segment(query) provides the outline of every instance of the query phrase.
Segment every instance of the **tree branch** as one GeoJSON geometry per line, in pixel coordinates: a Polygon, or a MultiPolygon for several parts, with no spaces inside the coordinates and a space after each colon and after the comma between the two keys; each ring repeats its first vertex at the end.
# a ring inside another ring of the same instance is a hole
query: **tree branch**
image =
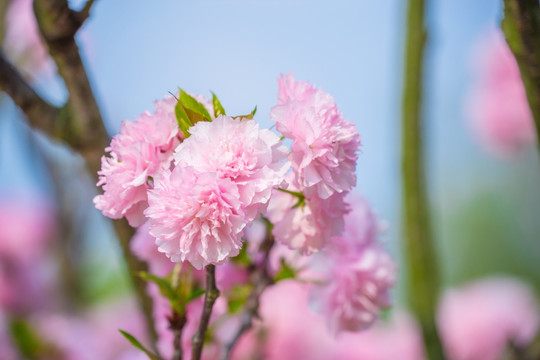
{"type": "MultiPolygon", "coordinates": [[[[65,82],[69,95],[67,103],[60,109],[53,107],[36,94],[14,67],[6,61],[0,51],[0,85],[14,101],[25,113],[31,126],[40,130],[53,139],[63,140],[72,148],[82,155],[93,179],[97,180],[97,172],[100,167],[100,159],[109,140],[100,112],[79,54],[79,50],[74,37],[82,22],[77,13],[68,8],[67,0],[34,0],[34,9],[40,30],[52,57],[56,63],[58,70],[65,82]]],[[[135,232],[124,219],[113,223],[133,282],[136,294],[146,317],[149,332],[153,340],[157,338],[153,324],[151,299],[146,293],[146,283],[134,274],[146,270],[146,264],[138,260],[129,251],[129,241],[135,232]]]]}
{"type": "Polygon", "coordinates": [[[501,25],[507,41],[517,61],[525,88],[528,100],[535,123],[538,142],[540,143],[540,5],[538,0],[504,0],[504,18],[501,25]]]}
{"type": "Polygon", "coordinates": [[[439,274],[430,221],[424,167],[423,140],[423,128],[421,118],[421,106],[423,71],[423,56],[426,39],[426,31],[424,25],[424,0],[408,0],[408,11],[406,47],[406,67],[404,71],[403,115],[402,134],[402,151],[404,230],[404,252],[407,271],[407,298],[412,311],[417,317],[420,323],[429,359],[445,359],[438,334],[434,315],[437,304],[439,285],[439,274]]]}
{"type": "Polygon", "coordinates": [[[215,274],[215,265],[210,264],[206,266],[206,290],[203,309],[199,325],[196,333],[192,341],[192,353],[191,360],[200,360],[202,353],[205,335],[207,330],[214,304],[220,293],[216,285],[215,274]]]}
{"type": "Polygon", "coordinates": [[[69,144],[86,159],[90,171],[94,175],[100,168],[101,164],[100,159],[109,140],[102,118],[83,64],[79,54],[79,50],[74,37],[81,24],[76,12],[70,9],[66,0],[34,0],[34,6],[35,14],[43,37],[56,64],[59,72],[65,82],[69,95],[67,106],[69,113],[69,130],[64,137],[69,140],[69,144]]]}
{"type": "Polygon", "coordinates": [[[61,129],[58,129],[57,120],[60,114],[60,110],[42,99],[29,85],[15,67],[8,62],[0,49],[0,88],[6,92],[11,97],[15,103],[26,115],[32,127],[36,128],[53,137],[57,138],[61,129]]]}

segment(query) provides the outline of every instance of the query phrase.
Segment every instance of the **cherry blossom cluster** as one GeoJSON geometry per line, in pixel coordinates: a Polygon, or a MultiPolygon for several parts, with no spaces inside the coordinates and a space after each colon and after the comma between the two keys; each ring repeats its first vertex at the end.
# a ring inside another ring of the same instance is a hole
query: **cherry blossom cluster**
{"type": "MultiPolygon", "coordinates": [[[[204,287],[202,268],[216,264],[217,284],[222,293],[212,318],[232,315],[235,301],[245,305],[251,284],[250,275],[258,267],[268,270],[274,282],[289,279],[310,283],[311,305],[326,317],[329,329],[333,332],[362,330],[374,324],[380,309],[390,306],[390,290],[394,282],[395,270],[393,262],[378,240],[380,223],[365,201],[349,194],[356,184],[356,166],[361,140],[355,125],[344,118],[332,96],[306,82],[296,81],[291,73],[278,79],[278,103],[271,109],[270,116],[281,136],[269,129],[262,129],[253,118],[255,112],[242,116],[228,116],[215,94],[211,100],[183,92],[155,102],[153,113],[145,112],[133,121],[124,121],[118,134],[112,140],[102,161],[98,185],[103,187],[103,194],[95,197],[95,206],[112,219],[126,218],[138,231],[131,245],[132,251],[149,265],[148,293],[154,300],[154,315],[161,354],[173,354],[170,321],[174,312],[188,315],[184,335],[192,337],[198,320],[191,309],[200,308],[203,304],[192,295],[173,298],[163,291],[163,281],[178,287],[179,282],[195,290],[204,287]],[[260,250],[269,245],[266,255],[260,250]]],[[[234,322],[222,320],[225,328],[239,326],[234,322]]],[[[184,351],[191,351],[187,340],[184,351]]],[[[228,343],[226,335],[221,343],[228,343]]]]}

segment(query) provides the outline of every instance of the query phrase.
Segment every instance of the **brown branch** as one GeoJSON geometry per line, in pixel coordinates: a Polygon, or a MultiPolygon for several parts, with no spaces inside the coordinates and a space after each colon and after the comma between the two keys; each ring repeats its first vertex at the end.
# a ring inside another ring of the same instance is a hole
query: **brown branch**
{"type": "Polygon", "coordinates": [[[182,360],[183,356],[182,345],[181,341],[183,329],[187,321],[186,313],[181,314],[173,310],[172,317],[169,318],[169,327],[172,331],[174,336],[173,345],[174,350],[172,360],[182,360]]]}
{"type": "Polygon", "coordinates": [[[507,41],[517,61],[526,92],[528,100],[534,120],[536,128],[537,138],[540,145],[540,5],[538,0],[504,0],[504,18],[501,25],[507,41]]]}
{"type": "Polygon", "coordinates": [[[208,326],[214,304],[220,293],[216,285],[215,274],[215,265],[210,264],[206,266],[206,290],[203,309],[197,331],[192,341],[192,353],[191,360],[200,360],[202,353],[205,336],[208,326]]]}
{"type": "Polygon", "coordinates": [[[89,18],[91,9],[95,1],[93,0],[87,0],[83,8],[79,11],[75,13],[76,17],[77,17],[78,21],[81,25],[89,18]]]}
{"type": "Polygon", "coordinates": [[[61,111],[44,100],[34,91],[15,67],[7,61],[2,51],[0,49],[0,88],[8,94],[19,108],[25,113],[32,127],[38,129],[51,136],[56,138],[59,131],[57,127],[57,119],[61,111]]]}
{"type": "Polygon", "coordinates": [[[263,255],[262,261],[258,264],[256,266],[250,277],[250,282],[253,286],[252,292],[250,293],[240,317],[241,317],[241,324],[231,341],[225,346],[225,350],[222,354],[222,360],[228,360],[231,358],[234,348],[243,335],[253,326],[253,318],[259,318],[259,313],[260,297],[267,287],[273,283],[273,279],[268,270],[269,259],[271,250],[275,242],[269,227],[265,239],[261,244],[259,250],[263,255]]]}
{"type": "Polygon", "coordinates": [[[66,0],[34,0],[34,6],[35,14],[43,37],[49,49],[50,54],[54,60],[67,88],[69,95],[67,106],[69,113],[69,124],[63,137],[68,140],[69,144],[86,159],[89,170],[94,174],[101,168],[100,159],[109,140],[96,100],[80,56],[78,47],[74,38],[77,31],[81,25],[81,21],[75,12],[70,9],[66,0]]]}

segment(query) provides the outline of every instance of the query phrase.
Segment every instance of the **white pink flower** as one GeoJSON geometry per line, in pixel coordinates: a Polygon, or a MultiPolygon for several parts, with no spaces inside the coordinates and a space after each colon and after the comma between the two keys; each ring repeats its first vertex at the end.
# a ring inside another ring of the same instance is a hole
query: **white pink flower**
{"type": "Polygon", "coordinates": [[[218,177],[214,172],[197,173],[192,167],[177,166],[171,171],[165,170],[155,182],[155,188],[148,193],[149,208],[144,212],[151,222],[151,228],[150,232],[156,239],[159,250],[165,253],[173,262],[189,261],[195,268],[200,269],[209,264],[219,264],[229,257],[236,256],[242,245],[241,236],[247,221],[242,205],[237,185],[231,179],[218,177]]]}
{"type": "Polygon", "coordinates": [[[333,334],[342,331],[358,331],[366,329],[374,323],[378,316],[380,310],[389,307],[391,303],[389,291],[395,282],[395,265],[388,254],[379,244],[369,244],[363,248],[362,252],[355,258],[351,256],[336,258],[327,274],[325,285],[315,286],[312,293],[313,302],[326,316],[328,325],[333,334]]]}
{"type": "Polygon", "coordinates": [[[150,222],[147,222],[139,227],[130,242],[130,247],[133,253],[140,259],[147,263],[149,272],[160,277],[166,277],[172,270],[175,264],[163,253],[158,251],[158,248],[155,237],[149,233],[150,227],[150,222]]]}
{"type": "Polygon", "coordinates": [[[372,325],[377,318],[380,310],[390,306],[390,290],[395,280],[395,265],[391,258],[381,245],[377,243],[377,237],[379,230],[379,222],[364,199],[358,196],[348,196],[347,199],[353,203],[353,210],[345,216],[345,231],[340,235],[332,237],[327,247],[312,260],[312,268],[316,277],[318,272],[324,283],[314,285],[312,293],[313,304],[326,316],[329,327],[333,333],[344,331],[359,331],[367,328],[372,325]]]}
{"type": "Polygon", "coordinates": [[[172,96],[156,102],[154,116],[147,111],[133,122],[123,121],[119,134],[114,137],[106,151],[110,153],[110,157],[102,156],[102,168],[99,174],[100,178],[97,185],[103,187],[104,193],[95,197],[94,202],[97,208],[102,211],[104,215],[114,219],[126,217],[132,226],[136,227],[145,222],[143,211],[147,206],[147,191],[151,186],[152,180],[161,169],[168,169],[171,163],[173,151],[180,141],[180,134],[174,112],[176,101],[172,96]]]}
{"type": "MultiPolygon", "coordinates": [[[[300,250],[305,256],[316,252],[323,248],[332,236],[340,234],[343,230],[343,217],[349,210],[347,205],[344,201],[342,194],[334,194],[326,199],[322,199],[317,196],[306,198],[299,204],[300,198],[280,190],[274,190],[267,209],[266,216],[274,226],[272,233],[276,240],[286,245],[290,248],[300,250]]],[[[287,190],[295,192],[297,188],[291,184],[287,190]]]]}
{"type": "Polygon", "coordinates": [[[38,26],[32,6],[34,0],[12,0],[9,4],[5,18],[6,22],[6,30],[4,48],[11,61],[18,65],[25,75],[33,79],[41,75],[49,75],[53,74],[55,66],[49,55],[46,47],[41,38],[38,26]]]}
{"type": "Polygon", "coordinates": [[[349,192],[356,183],[355,171],[356,167],[357,154],[360,144],[360,137],[353,123],[345,120],[337,108],[332,97],[308,83],[294,80],[293,74],[281,76],[278,82],[279,89],[278,98],[278,105],[272,108],[270,116],[276,123],[276,127],[285,137],[293,140],[289,157],[293,169],[296,173],[298,183],[310,197],[312,193],[317,193],[319,197],[325,199],[336,193],[349,192]]]}
{"type": "Polygon", "coordinates": [[[511,157],[536,142],[536,136],[534,123],[517,63],[500,30],[486,37],[475,52],[476,78],[468,103],[468,115],[475,133],[484,147],[493,154],[503,157],[511,157]]]}
{"type": "Polygon", "coordinates": [[[221,178],[227,178],[234,182],[238,187],[241,203],[249,221],[253,221],[270,198],[272,188],[280,184],[287,169],[287,164],[283,161],[286,156],[286,149],[281,143],[277,135],[266,129],[260,129],[256,121],[245,119],[236,119],[226,116],[220,116],[211,122],[199,122],[190,128],[191,136],[176,148],[175,161],[177,167],[191,166],[198,172],[214,172],[221,178]]]}
{"type": "Polygon", "coordinates": [[[511,342],[517,346],[523,347],[533,340],[540,327],[540,321],[539,308],[533,293],[529,287],[516,279],[506,278],[491,278],[474,282],[457,289],[451,289],[444,293],[439,306],[438,317],[438,323],[443,343],[450,358],[457,360],[474,360],[478,359],[489,360],[499,359],[505,349],[511,342]]]}

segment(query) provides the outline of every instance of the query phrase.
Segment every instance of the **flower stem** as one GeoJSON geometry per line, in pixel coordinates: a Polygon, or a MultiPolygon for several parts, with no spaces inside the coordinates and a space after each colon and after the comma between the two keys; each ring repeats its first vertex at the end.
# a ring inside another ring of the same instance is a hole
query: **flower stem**
{"type": "Polygon", "coordinates": [[[206,266],[206,290],[203,309],[199,325],[196,333],[192,341],[192,360],[200,360],[201,358],[204,341],[205,336],[214,304],[220,293],[216,285],[215,274],[215,265],[210,264],[206,266]]]}
{"type": "Polygon", "coordinates": [[[434,314],[436,309],[439,286],[439,274],[430,223],[423,162],[423,150],[421,112],[423,54],[426,40],[426,31],[424,25],[424,0],[409,0],[408,8],[406,48],[406,65],[404,76],[402,139],[403,200],[404,252],[407,273],[407,300],[411,310],[419,320],[429,359],[444,359],[442,348],[438,335],[434,314]]]}

